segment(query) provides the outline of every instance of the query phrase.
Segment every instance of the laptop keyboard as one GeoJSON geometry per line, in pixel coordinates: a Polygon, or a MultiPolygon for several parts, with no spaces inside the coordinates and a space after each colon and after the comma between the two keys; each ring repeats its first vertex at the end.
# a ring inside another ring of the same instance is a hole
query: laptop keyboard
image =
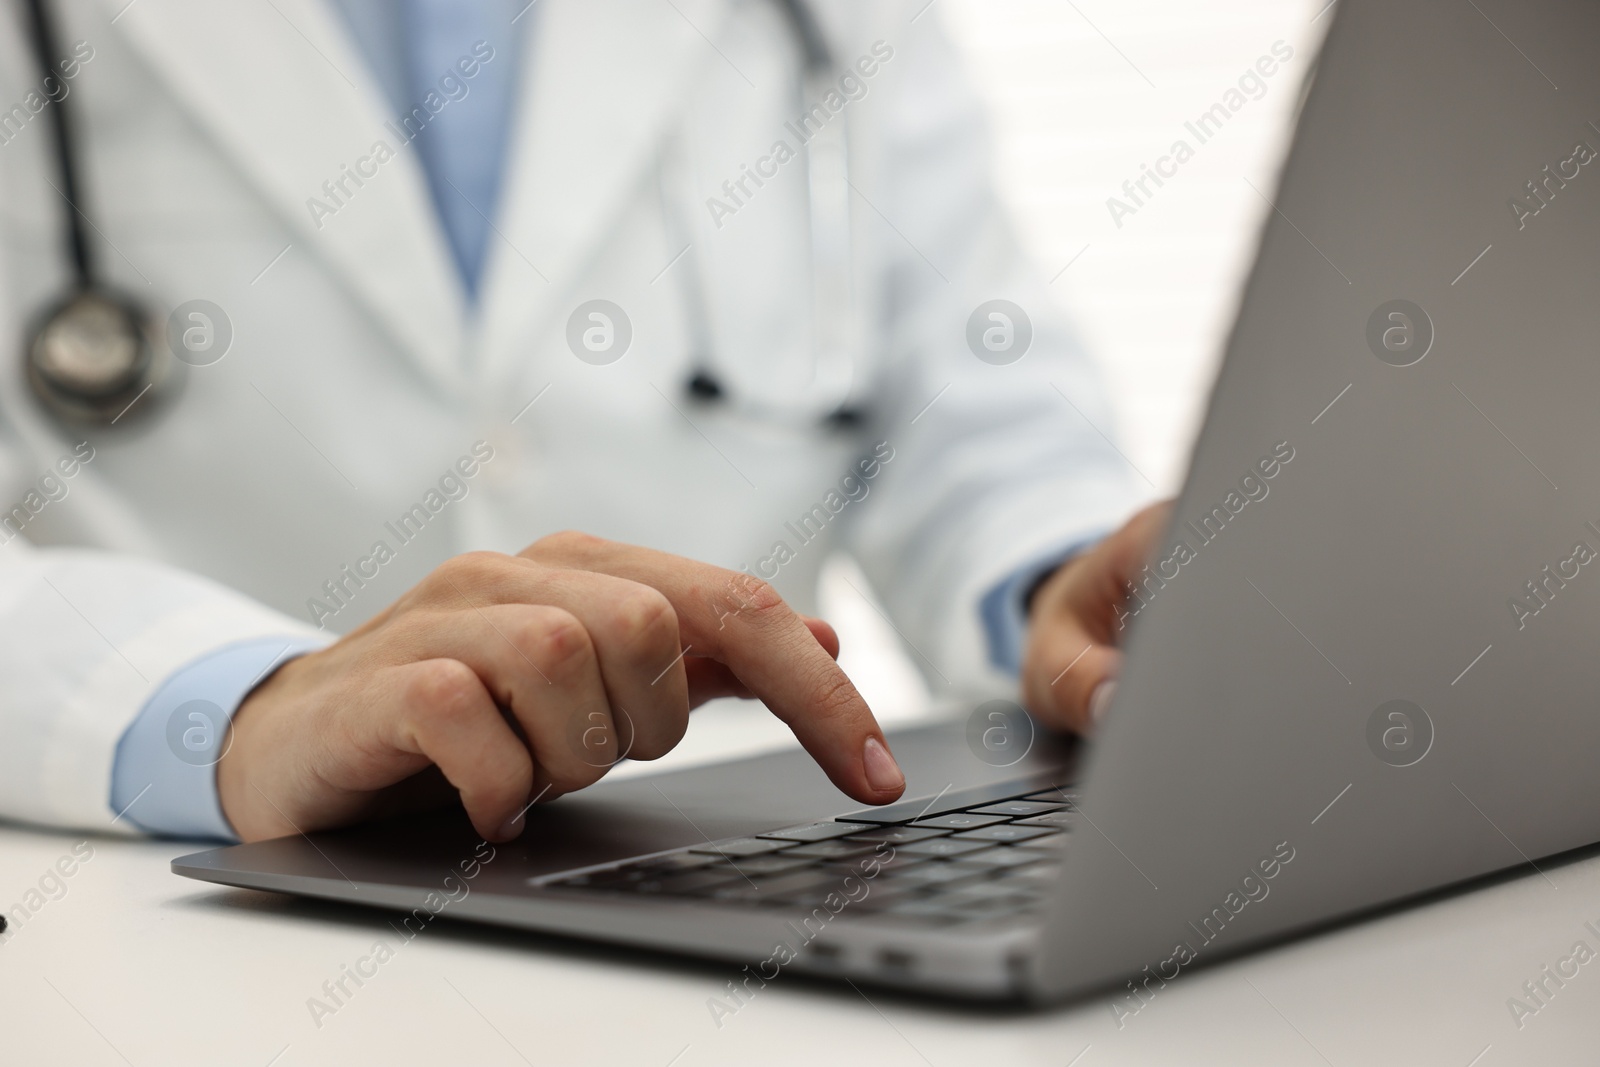
{"type": "Polygon", "coordinates": [[[719,841],[533,881],[541,888],[600,893],[613,897],[686,899],[739,907],[803,910],[825,905],[842,915],[872,915],[942,926],[1028,917],[1059,873],[1062,848],[1074,823],[1076,795],[1066,786],[1042,788],[1039,779],[983,787],[841,815],[833,820],[779,829],[749,837],[719,841]]]}

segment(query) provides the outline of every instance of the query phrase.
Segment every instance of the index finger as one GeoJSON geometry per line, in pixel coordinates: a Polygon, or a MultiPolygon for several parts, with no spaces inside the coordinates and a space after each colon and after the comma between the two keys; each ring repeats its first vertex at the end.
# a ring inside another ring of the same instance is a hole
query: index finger
{"type": "Polygon", "coordinates": [[[522,555],[549,565],[602,572],[653,587],[666,596],[675,609],[687,651],[723,662],[792,732],[838,788],[856,800],[871,804],[889,803],[901,796],[906,782],[870,709],[847,677],[804,622],[768,584],[742,572],[731,571],[662,552],[566,532],[542,539],[522,555]]]}

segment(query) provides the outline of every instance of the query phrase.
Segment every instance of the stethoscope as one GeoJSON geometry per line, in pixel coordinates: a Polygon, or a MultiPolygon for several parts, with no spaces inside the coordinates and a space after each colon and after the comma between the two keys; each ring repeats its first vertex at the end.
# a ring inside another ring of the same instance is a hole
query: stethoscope
{"type": "MultiPolygon", "coordinates": [[[[703,282],[704,272],[687,237],[688,227],[678,223],[675,236],[687,244],[688,269],[677,275],[687,313],[692,369],[684,385],[688,397],[705,405],[730,405],[755,418],[784,423],[850,429],[862,420],[857,357],[861,344],[853,291],[848,136],[844,121],[823,125],[804,146],[806,175],[811,285],[813,363],[810,386],[800,399],[781,403],[733,394],[724,375],[717,372],[710,311],[703,282]]],[[[808,5],[800,0],[775,0],[803,58],[798,93],[802,107],[825,97],[837,72],[833,53],[808,5]]],[[[663,201],[669,221],[682,214],[672,206],[683,202],[664,187],[663,201]]]]}
{"type": "MultiPolygon", "coordinates": [[[[73,138],[68,92],[47,104],[59,189],[65,204],[67,248],[74,275],[68,292],[42,310],[26,337],[24,359],[29,384],[43,405],[64,421],[111,424],[165,377],[167,366],[159,345],[161,326],[136,300],[99,282],[82,215],[80,175],[73,138]]],[[[55,76],[55,61],[61,54],[44,0],[25,0],[30,43],[36,62],[46,77],[55,76]]]]}
{"type": "MultiPolygon", "coordinates": [[[[74,278],[66,294],[44,308],[27,335],[24,357],[28,382],[43,406],[65,421],[107,424],[119,421],[135,401],[168,377],[169,364],[160,342],[163,324],[136,300],[99,282],[81,207],[81,183],[67,93],[47,106],[60,193],[67,203],[65,236],[74,278]]],[[[805,145],[812,287],[813,363],[810,387],[801,403],[777,405],[743,397],[741,405],[759,418],[841,427],[854,426],[861,414],[855,396],[857,339],[851,273],[851,236],[848,140],[844,122],[824,125],[805,145]]],[[[735,400],[716,366],[707,300],[698,266],[692,262],[680,281],[690,324],[693,368],[683,387],[692,400],[710,404],[735,400]]],[[[802,53],[801,102],[823,98],[836,69],[833,54],[811,11],[801,0],[775,0],[802,53]]],[[[26,0],[30,44],[40,70],[50,77],[60,52],[45,0],[26,0]]]]}

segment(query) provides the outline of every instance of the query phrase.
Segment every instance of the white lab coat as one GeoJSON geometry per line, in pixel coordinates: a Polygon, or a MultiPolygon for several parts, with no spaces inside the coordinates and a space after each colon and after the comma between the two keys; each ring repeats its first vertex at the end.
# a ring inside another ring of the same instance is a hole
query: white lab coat
{"type": "MultiPolygon", "coordinates": [[[[84,203],[105,275],[160,313],[200,297],[225,309],[235,337],[224,360],[184,370],[181,395],[110,428],[68,429],[42,412],[17,369],[24,324],[69,278],[43,114],[0,148],[0,351],[0,510],[9,510],[82,440],[94,453],[0,554],[0,816],[108,830],[108,788],[115,743],[153,688],[187,662],[234,639],[308,630],[326,585],[385,540],[395,555],[326,622],[329,632],[348,631],[452,554],[479,547],[510,551],[568,527],[735,567],[771,570],[775,542],[795,550],[773,581],[800,609],[811,606],[817,568],[831,547],[854,553],[940,695],[996,684],[975,605],[988,586],[1045,547],[1116,524],[1131,502],[1125,466],[1099,432],[1111,424],[1091,366],[1049,311],[1048,297],[997,211],[980,113],[931,14],[918,2],[832,0],[818,5],[839,60],[852,64],[881,40],[894,51],[843,112],[851,145],[851,241],[862,342],[854,364],[865,421],[853,431],[770,414],[771,404],[803,405],[812,383],[804,160],[789,163],[718,226],[706,201],[772,147],[798,112],[796,47],[774,4],[759,0],[547,0],[537,6],[478,315],[467,306],[415,156],[387,127],[380,93],[333,13],[318,0],[54,0],[62,42],[89,41],[95,53],[71,84],[85,173],[84,203]],[[991,366],[967,350],[966,321],[979,302],[1001,296],[1025,307],[1035,324],[1032,350],[1018,364],[991,366]],[[627,355],[608,366],[579,361],[565,343],[568,315],[593,297],[623,306],[634,328],[627,355]],[[785,524],[811,511],[878,440],[894,457],[815,542],[802,545],[785,524]],[[494,455],[413,541],[401,546],[389,527],[481,440],[494,455]],[[696,360],[683,271],[704,290],[713,367],[730,399],[696,407],[683,391],[696,360]],[[316,219],[306,202],[381,139],[398,150],[333,216],[316,219]]],[[[10,5],[0,21],[0,108],[22,100],[38,78],[10,5]]]]}

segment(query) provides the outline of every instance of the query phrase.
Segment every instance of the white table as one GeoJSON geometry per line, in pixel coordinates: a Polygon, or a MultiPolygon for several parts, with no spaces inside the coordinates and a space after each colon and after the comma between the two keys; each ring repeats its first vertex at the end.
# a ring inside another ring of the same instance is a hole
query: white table
{"type": "MultiPolygon", "coordinates": [[[[1600,928],[1600,856],[1560,865],[1248,958],[1184,975],[1119,1030],[1105,999],[1042,1012],[967,1009],[782,975],[718,1028],[707,1005],[736,971],[728,966],[663,959],[450,922],[432,925],[387,962],[318,1026],[306,1002],[383,937],[396,941],[385,914],[204,885],[170,875],[167,861],[194,848],[181,843],[89,838],[94,856],[61,881],[66,889],[0,943],[0,1064],[136,1065],[483,1064],[620,1064],[655,1067],[733,1064],[1032,1065],[1098,1067],[1114,1064],[1399,1064],[1453,1067],[1600,1062],[1600,957],[1586,965],[1518,1029],[1506,1004],[1581,939],[1600,952],[1586,920],[1600,928]]],[[[0,827],[0,908],[9,909],[84,837],[0,827]]],[[[699,719],[676,765],[733,747],[768,746],[782,736],[758,720],[731,746],[725,721],[699,719]]]]}

